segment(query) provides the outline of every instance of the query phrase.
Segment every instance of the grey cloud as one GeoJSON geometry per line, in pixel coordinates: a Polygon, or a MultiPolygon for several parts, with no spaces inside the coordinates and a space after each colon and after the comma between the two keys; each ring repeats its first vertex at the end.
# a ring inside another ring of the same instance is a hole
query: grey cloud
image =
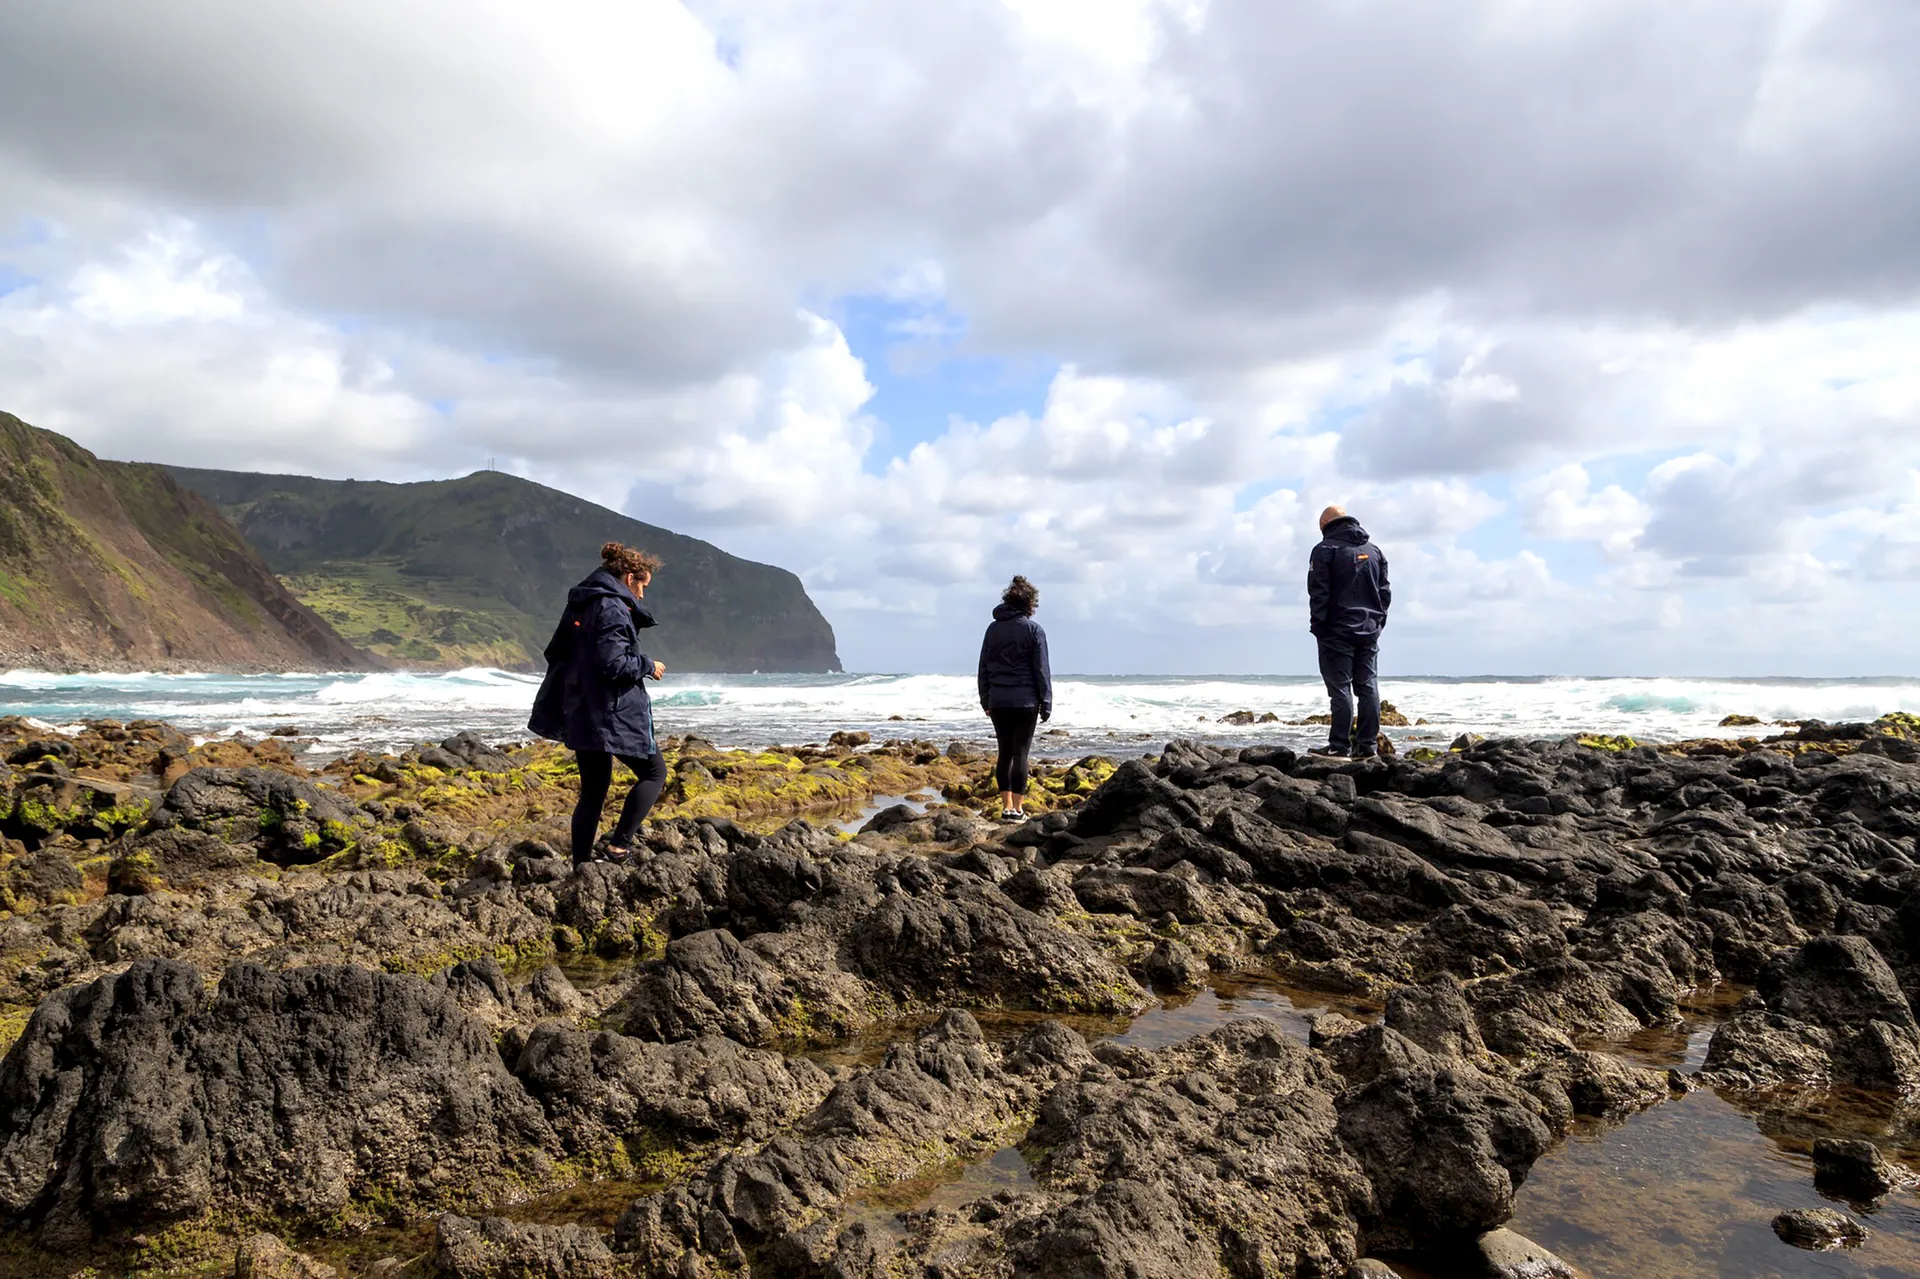
{"type": "MultiPolygon", "coordinates": [[[[284,301],[329,313],[420,329],[501,353],[550,360],[584,376],[626,376],[652,385],[716,376],[795,340],[790,317],[799,299],[872,285],[881,270],[941,248],[944,228],[1034,221],[1086,180],[1105,127],[1095,112],[1055,92],[1010,52],[1010,18],[995,5],[810,7],[787,32],[742,29],[747,51],[732,82],[646,143],[571,136],[541,110],[574,92],[541,55],[478,40],[464,9],[308,3],[243,8],[196,0],[168,7],[102,2],[8,6],[0,15],[0,153],[49,181],[210,221],[258,210],[267,226],[248,258],[284,301]],[[646,264],[663,214],[696,237],[686,251],[646,264]]],[[[579,23],[562,37],[585,43],[608,37],[581,9],[552,9],[546,21],[579,23]]]]}
{"type": "Polygon", "coordinates": [[[1475,475],[1508,468],[1580,443],[1595,429],[1591,410],[1604,388],[1586,366],[1586,355],[1571,344],[1531,339],[1504,343],[1482,358],[1469,361],[1464,352],[1440,352],[1430,381],[1401,380],[1343,432],[1337,451],[1338,463],[1347,473],[1384,480],[1437,475],[1475,475]],[[1499,396],[1474,385],[1478,382],[1497,383],[1505,390],[1499,396]]]}
{"type": "Polygon", "coordinates": [[[1806,453],[1769,452],[1741,465],[1708,455],[1656,470],[1644,496],[1652,515],[1636,546],[1681,563],[1683,572],[1693,577],[1735,578],[1747,575],[1752,557],[1805,549],[1809,518],[1827,507],[1864,501],[1895,488],[1911,487],[1899,463],[1920,461],[1910,430],[1885,423],[1879,429],[1847,423],[1838,442],[1806,453]]]}
{"type": "Polygon", "coordinates": [[[1911,299],[1920,283],[1920,242],[1907,231],[1920,217],[1920,83],[1907,71],[1920,57],[1920,10],[1900,0],[1828,4],[1800,46],[1781,37],[1800,8],[1780,3],[1696,7],[1656,1],[1526,6],[1275,5],[1253,0],[1221,0],[1196,36],[1170,30],[1161,81],[1184,94],[1185,112],[1142,113],[1127,136],[1125,172],[1031,238],[1021,270],[992,279],[977,331],[1036,341],[1039,325],[1066,325],[1124,367],[1204,367],[1263,351],[1311,349],[1409,298],[1442,293],[1466,314],[1616,316],[1719,325],[1833,298],[1911,299]],[[1043,262],[1055,256],[1100,273],[1080,295],[1060,295],[1043,262]]]}
{"type": "MultiPolygon", "coordinates": [[[[1904,0],[1828,4],[1799,41],[1782,38],[1792,6],[1577,0],[1520,8],[1215,0],[1195,31],[1170,20],[1130,115],[1079,99],[1050,78],[1001,5],[812,4],[715,18],[743,50],[729,87],[640,151],[556,135],[525,84],[564,96],[540,50],[500,49],[455,26],[454,10],[323,4],[96,3],[0,9],[0,151],[56,180],[198,216],[261,209],[274,225],[253,260],[292,303],[423,329],[594,375],[662,382],[719,374],[793,338],[787,320],[796,298],[868,287],[907,259],[937,258],[970,325],[963,351],[1065,350],[1089,366],[1177,375],[1363,341],[1405,300],[1442,293],[1466,314],[1649,315],[1709,324],[1834,298],[1907,300],[1920,282],[1920,80],[1920,11],[1904,0]],[[705,251],[680,266],[640,267],[620,247],[623,218],[679,210],[701,229],[705,251]]],[[[574,40],[606,39],[580,11],[552,10],[574,40]]]]}

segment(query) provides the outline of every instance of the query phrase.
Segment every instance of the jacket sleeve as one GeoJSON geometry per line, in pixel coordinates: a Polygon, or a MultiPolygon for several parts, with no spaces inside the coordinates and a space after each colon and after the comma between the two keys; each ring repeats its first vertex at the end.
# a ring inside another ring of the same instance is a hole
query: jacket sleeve
{"type": "Polygon", "coordinates": [[[603,601],[592,614],[593,644],[596,670],[604,684],[623,690],[638,684],[651,669],[651,664],[645,656],[636,652],[629,636],[627,624],[629,610],[615,602],[603,601]]]}
{"type": "Polygon", "coordinates": [[[1317,636],[1321,635],[1328,622],[1330,610],[1330,578],[1331,552],[1323,553],[1323,548],[1317,546],[1311,555],[1307,583],[1310,611],[1310,631],[1317,636]]]}
{"type": "Polygon", "coordinates": [[[1385,623],[1385,614],[1390,610],[1392,594],[1388,574],[1388,565],[1386,557],[1382,553],[1376,552],[1378,568],[1379,595],[1383,614],[1382,623],[1383,628],[1385,623]]]}
{"type": "Polygon", "coordinates": [[[636,629],[635,643],[636,657],[642,679],[654,678],[654,665],[652,660],[647,654],[638,651],[638,630],[656,626],[656,619],[643,602],[638,602],[629,610],[636,629]]]}
{"type": "Polygon", "coordinates": [[[1050,661],[1048,641],[1044,630],[1035,624],[1035,644],[1032,656],[1034,687],[1041,718],[1050,718],[1052,699],[1050,661]]]}
{"type": "Polygon", "coordinates": [[[979,702],[983,711],[989,710],[989,696],[990,684],[988,670],[988,638],[983,636],[978,666],[977,682],[979,702]]]}

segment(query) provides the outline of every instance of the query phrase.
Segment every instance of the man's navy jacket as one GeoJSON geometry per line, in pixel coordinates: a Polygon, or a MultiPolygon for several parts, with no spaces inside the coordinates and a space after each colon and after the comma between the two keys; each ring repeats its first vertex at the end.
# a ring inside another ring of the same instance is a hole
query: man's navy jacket
{"type": "Polygon", "coordinates": [[[1355,518],[1345,515],[1327,523],[1322,540],[1311,554],[1308,581],[1312,633],[1324,643],[1348,647],[1374,644],[1385,625],[1391,599],[1387,560],[1355,518]]]}

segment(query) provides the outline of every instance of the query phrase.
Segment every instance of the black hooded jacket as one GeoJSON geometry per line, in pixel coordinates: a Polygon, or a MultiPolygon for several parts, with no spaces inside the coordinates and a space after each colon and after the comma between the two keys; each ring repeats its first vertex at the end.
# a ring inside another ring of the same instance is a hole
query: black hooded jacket
{"type": "Polygon", "coordinates": [[[576,750],[598,750],[624,756],[649,757],[655,750],[650,698],[643,681],[652,674],[653,663],[639,648],[639,630],[656,625],[649,608],[609,571],[601,567],[569,592],[566,609],[544,653],[548,666],[529,721],[530,731],[576,750]]]}
{"type": "Polygon", "coordinates": [[[1327,523],[1322,540],[1311,553],[1308,584],[1312,633],[1323,642],[1349,645],[1374,643],[1385,626],[1391,599],[1387,560],[1355,518],[1345,515],[1327,523]]]}
{"type": "Polygon", "coordinates": [[[985,632],[979,659],[978,688],[982,709],[1036,709],[1044,717],[1050,716],[1052,696],[1048,645],[1044,630],[1029,615],[1003,602],[993,610],[994,620],[985,632]]]}

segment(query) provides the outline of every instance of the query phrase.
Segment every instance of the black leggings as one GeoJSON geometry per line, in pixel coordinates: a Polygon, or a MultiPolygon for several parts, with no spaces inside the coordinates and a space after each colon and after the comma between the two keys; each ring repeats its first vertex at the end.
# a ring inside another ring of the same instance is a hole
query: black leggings
{"type": "MultiPolygon", "coordinates": [[[[606,751],[580,750],[576,754],[580,778],[580,797],[572,818],[572,854],[576,865],[590,859],[605,801],[611,785],[613,755],[606,751]]],[[[657,751],[649,757],[619,756],[620,760],[636,775],[636,782],[626,798],[618,823],[609,839],[615,846],[628,847],[637,834],[642,821],[657,801],[668,778],[663,755],[657,751]]]]}
{"type": "Polygon", "coordinates": [[[1029,781],[1029,755],[1039,716],[1037,708],[994,708],[988,712],[994,727],[998,749],[996,768],[996,781],[1001,792],[1024,796],[1029,781]]]}

